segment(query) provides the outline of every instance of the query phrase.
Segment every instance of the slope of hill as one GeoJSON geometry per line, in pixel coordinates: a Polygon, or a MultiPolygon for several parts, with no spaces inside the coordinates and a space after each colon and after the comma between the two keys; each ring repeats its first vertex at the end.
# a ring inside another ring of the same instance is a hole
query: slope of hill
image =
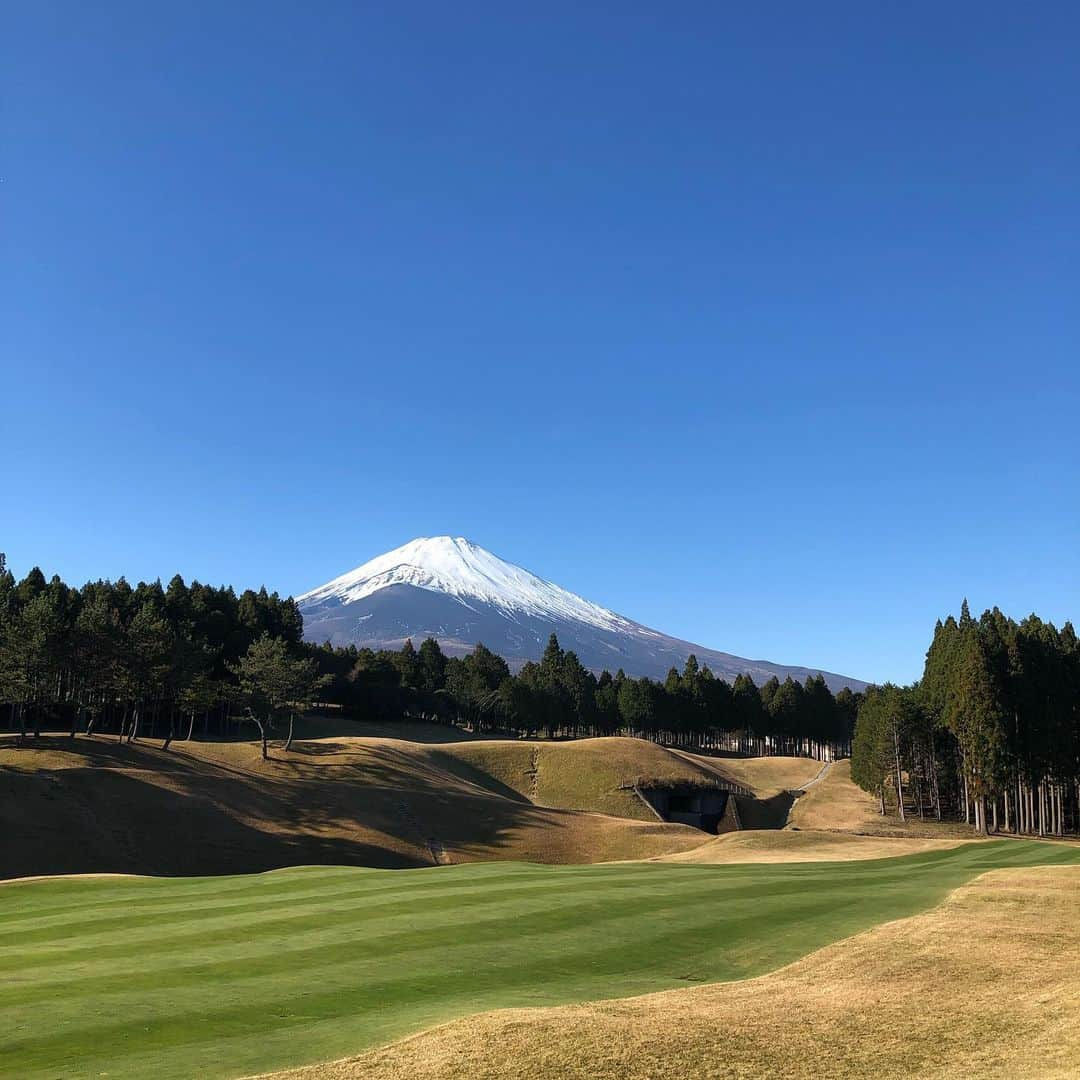
{"type": "Polygon", "coordinates": [[[922,820],[912,813],[904,823],[893,813],[883,817],[874,798],[856,786],[850,779],[850,759],[835,763],[821,779],[793,804],[787,822],[789,828],[804,830],[819,830],[858,833],[872,836],[939,839],[951,836],[970,838],[972,829],[958,822],[939,822],[931,818],[922,820]]]}
{"type": "Polygon", "coordinates": [[[244,742],[176,743],[166,752],[147,742],[120,745],[112,738],[48,736],[19,750],[13,737],[0,739],[0,811],[7,837],[0,849],[0,876],[115,871],[161,874],[196,874],[252,871],[305,863],[400,867],[494,859],[515,859],[558,863],[640,858],[696,846],[706,838],[698,829],[659,822],[627,787],[643,774],[672,779],[701,779],[706,770],[649,742],[628,739],[590,740],[568,744],[485,741],[446,743],[446,728],[403,724],[394,731],[411,739],[370,736],[339,736],[299,740],[289,754],[274,748],[270,762],[261,761],[256,744],[244,742]],[[535,760],[540,765],[534,781],[529,772],[535,760]]]}
{"type": "Polygon", "coordinates": [[[687,826],[663,823],[633,789],[642,780],[651,786],[724,782],[745,792],[738,800],[747,828],[760,819],[780,828],[791,800],[786,790],[811,780],[821,766],[811,759],[701,757],[632,738],[602,738],[565,742],[471,739],[455,729],[425,724],[374,725],[307,719],[291,753],[273,748],[270,761],[262,761],[256,744],[248,742],[178,742],[168,752],[151,743],[119,744],[109,736],[76,739],[51,734],[20,748],[14,737],[0,737],[0,812],[8,835],[0,850],[0,877],[91,872],[194,874],[254,871],[306,863],[402,867],[496,859],[562,863],[644,858],[695,848],[709,837],[687,826]]]}
{"type": "MultiPolygon", "coordinates": [[[[446,537],[418,538],[298,597],[308,640],[337,644],[397,648],[407,639],[437,638],[446,652],[461,655],[480,641],[514,665],[539,658],[551,633],[556,633],[564,648],[574,650],[584,665],[594,670],[623,668],[630,675],[662,678],[671,666],[681,667],[692,652],[717,675],[732,680],[740,673],[750,674],[759,685],[775,675],[782,680],[789,675],[801,682],[818,669],[747,659],[671,637],[612,612],[504,560],[465,539],[446,537]]],[[[833,692],[846,685],[857,691],[867,684],[851,677],[821,672],[833,692]]]]}
{"type": "Polygon", "coordinates": [[[903,836],[881,837],[829,832],[777,830],[746,830],[728,833],[712,838],[702,845],[686,851],[655,857],[653,861],[707,864],[715,865],[749,863],[788,863],[873,860],[948,849],[967,843],[979,843],[983,841],[972,839],[936,839],[903,836]]]}

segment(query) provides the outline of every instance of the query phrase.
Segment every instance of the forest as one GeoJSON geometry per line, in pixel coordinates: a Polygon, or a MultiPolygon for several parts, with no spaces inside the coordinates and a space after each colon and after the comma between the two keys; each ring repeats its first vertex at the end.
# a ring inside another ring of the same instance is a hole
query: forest
{"type": "Polygon", "coordinates": [[[18,583],[0,558],[0,706],[6,706],[7,725],[24,739],[47,730],[64,730],[73,737],[97,731],[129,740],[222,737],[235,735],[242,724],[255,725],[266,749],[269,736],[279,732],[288,748],[295,714],[316,704],[388,723],[410,715],[487,732],[555,737],[630,734],[686,747],[826,757],[847,754],[860,698],[846,689],[834,696],[820,676],[757,685],[744,675],[730,684],[690,657],[681,671],[672,668],[664,682],[604,671],[597,677],[552,636],[541,659],[512,674],[505,660],[480,644],[465,657],[447,657],[433,638],[392,651],[311,645],[302,640],[302,618],[293,601],[263,590],[241,592],[173,577],[168,584],[92,581],[77,590],[35,568],[18,583]]]}
{"type": "Polygon", "coordinates": [[[1000,832],[1045,836],[1080,831],[1080,645],[1070,622],[1060,630],[1032,614],[1018,623],[995,608],[974,619],[965,600],[958,619],[952,616],[936,625],[921,680],[915,685],[870,687],[858,711],[852,749],[851,778],[877,798],[882,815],[890,806],[897,815],[961,819],[981,833],[1000,832]]]}

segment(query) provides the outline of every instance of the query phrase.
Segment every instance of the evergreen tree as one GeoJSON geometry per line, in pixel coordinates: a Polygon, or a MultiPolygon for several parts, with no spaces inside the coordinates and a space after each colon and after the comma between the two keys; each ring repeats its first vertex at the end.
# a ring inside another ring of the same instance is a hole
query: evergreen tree
{"type": "Polygon", "coordinates": [[[256,725],[260,734],[262,759],[268,759],[268,734],[284,715],[288,715],[290,726],[284,749],[289,750],[292,740],[292,725],[296,710],[308,706],[324,679],[311,659],[290,657],[286,640],[263,634],[249,649],[238,665],[237,672],[247,718],[256,725]]]}
{"type": "Polygon", "coordinates": [[[419,665],[419,687],[429,693],[435,693],[443,688],[445,681],[446,659],[436,639],[429,637],[422,642],[418,655],[419,665]]]}
{"type": "Polygon", "coordinates": [[[407,639],[399,652],[395,655],[394,660],[399,672],[401,686],[417,689],[422,688],[424,681],[424,675],[421,660],[414,647],[411,639],[407,639]]]}

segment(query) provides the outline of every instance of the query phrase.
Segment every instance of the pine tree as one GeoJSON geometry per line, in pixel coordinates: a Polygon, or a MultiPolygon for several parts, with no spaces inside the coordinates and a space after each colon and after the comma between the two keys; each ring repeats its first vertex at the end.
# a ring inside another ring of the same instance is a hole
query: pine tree
{"type": "Polygon", "coordinates": [[[975,808],[975,827],[979,832],[987,833],[986,807],[988,795],[999,789],[1005,777],[1005,752],[1006,742],[1005,719],[999,687],[995,683],[984,645],[970,616],[966,624],[961,618],[961,640],[955,655],[955,663],[946,698],[944,722],[956,738],[961,751],[963,772],[969,797],[975,808]]]}
{"type": "Polygon", "coordinates": [[[409,688],[416,689],[421,687],[423,682],[423,674],[421,661],[414,647],[411,639],[406,639],[401,649],[395,656],[395,663],[399,672],[401,685],[409,688]]]}
{"type": "Polygon", "coordinates": [[[256,725],[260,733],[262,758],[268,759],[268,734],[286,714],[289,718],[289,730],[285,745],[287,751],[291,746],[295,712],[307,706],[325,681],[312,660],[291,657],[284,639],[263,634],[248,650],[236,670],[248,720],[256,725]]]}
{"type": "Polygon", "coordinates": [[[446,659],[436,639],[428,637],[422,643],[418,653],[419,673],[419,685],[421,689],[429,693],[434,693],[443,688],[445,679],[446,659]]]}

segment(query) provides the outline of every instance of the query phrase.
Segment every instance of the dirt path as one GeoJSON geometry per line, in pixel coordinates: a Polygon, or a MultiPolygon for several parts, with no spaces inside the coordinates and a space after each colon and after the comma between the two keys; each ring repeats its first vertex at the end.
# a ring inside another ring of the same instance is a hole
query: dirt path
{"type": "Polygon", "coordinates": [[[825,762],[815,777],[804,785],[796,796],[788,812],[783,828],[787,829],[791,827],[791,819],[792,813],[802,797],[806,794],[807,791],[824,780],[831,770],[834,762],[825,762]]]}
{"type": "Polygon", "coordinates": [[[402,799],[397,806],[402,820],[406,825],[419,840],[421,846],[426,847],[433,864],[437,866],[452,864],[452,860],[443,842],[436,837],[427,837],[408,803],[402,799]]]}
{"type": "Polygon", "coordinates": [[[539,767],[540,751],[539,747],[534,747],[531,753],[529,769],[526,774],[529,778],[529,799],[535,804],[538,798],[539,782],[539,767]]]}
{"type": "Polygon", "coordinates": [[[832,768],[834,762],[826,762],[819,771],[816,776],[803,786],[802,790],[804,792],[823,780],[828,774],[832,768]]]}

